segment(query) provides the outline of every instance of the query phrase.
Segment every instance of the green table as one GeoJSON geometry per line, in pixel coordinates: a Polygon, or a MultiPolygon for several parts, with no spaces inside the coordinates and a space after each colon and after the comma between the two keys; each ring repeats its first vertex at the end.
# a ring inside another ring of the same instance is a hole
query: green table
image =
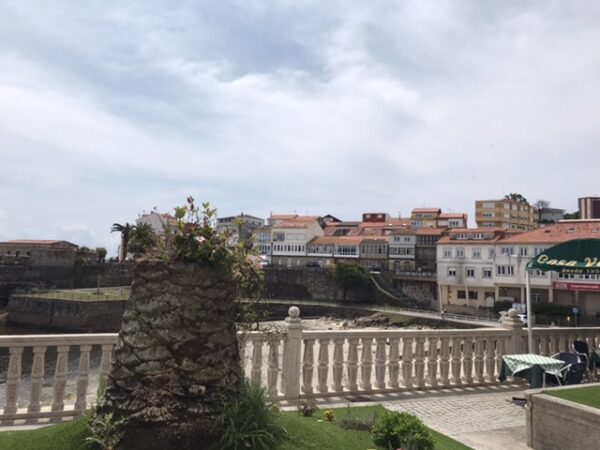
{"type": "Polygon", "coordinates": [[[499,376],[499,381],[505,381],[508,376],[515,376],[526,379],[532,388],[539,388],[543,386],[544,372],[555,373],[565,366],[565,362],[563,361],[535,354],[515,354],[511,355],[504,355],[501,370],[499,376]]]}

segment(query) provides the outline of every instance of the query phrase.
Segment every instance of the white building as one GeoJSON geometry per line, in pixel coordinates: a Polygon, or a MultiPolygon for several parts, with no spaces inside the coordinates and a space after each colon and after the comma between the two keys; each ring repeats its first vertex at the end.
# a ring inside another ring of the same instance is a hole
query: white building
{"type": "Polygon", "coordinates": [[[271,244],[272,264],[278,266],[286,266],[288,267],[306,265],[307,245],[313,238],[325,235],[318,217],[312,216],[297,216],[287,219],[274,221],[271,230],[271,244]]]}
{"type": "Polygon", "coordinates": [[[415,270],[416,240],[417,242],[416,230],[408,228],[406,229],[400,229],[392,230],[387,236],[389,248],[389,269],[398,272],[402,271],[406,272],[415,270]]]}
{"type": "Polygon", "coordinates": [[[175,227],[177,222],[175,218],[169,214],[160,213],[153,211],[149,213],[144,213],[139,216],[136,220],[136,225],[145,224],[150,225],[155,233],[160,236],[164,235],[166,228],[171,227],[175,227]]]}

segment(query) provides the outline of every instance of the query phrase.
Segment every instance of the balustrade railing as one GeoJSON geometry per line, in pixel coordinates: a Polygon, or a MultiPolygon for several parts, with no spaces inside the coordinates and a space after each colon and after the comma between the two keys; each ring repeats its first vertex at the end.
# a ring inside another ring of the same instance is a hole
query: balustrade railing
{"type": "MultiPolygon", "coordinates": [[[[458,386],[472,386],[496,383],[504,354],[526,352],[526,334],[518,320],[499,328],[426,330],[354,330],[320,331],[303,329],[298,308],[292,307],[283,329],[275,332],[244,332],[238,334],[243,373],[246,377],[266,387],[273,398],[295,400],[302,397],[342,396],[390,392],[413,389],[431,389],[458,386]]],[[[0,421],[81,415],[94,399],[98,380],[109,373],[117,334],[80,334],[76,335],[58,335],[0,336],[0,421]]],[[[574,340],[584,340],[593,348],[600,346],[600,328],[534,328],[534,340],[538,353],[547,355],[570,350],[574,340]]]]}

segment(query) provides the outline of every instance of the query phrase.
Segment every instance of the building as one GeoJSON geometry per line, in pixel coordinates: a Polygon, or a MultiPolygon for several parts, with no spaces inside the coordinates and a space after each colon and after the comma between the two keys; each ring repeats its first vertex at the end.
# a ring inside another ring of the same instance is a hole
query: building
{"type": "Polygon", "coordinates": [[[384,237],[364,237],[360,243],[359,264],[364,267],[370,270],[386,270],[388,267],[388,240],[384,237]]]}
{"type": "Polygon", "coordinates": [[[600,197],[584,197],[578,199],[579,211],[579,218],[583,220],[594,219],[600,219],[600,197]]]}
{"type": "Polygon", "coordinates": [[[438,217],[436,227],[438,228],[463,229],[468,227],[468,215],[465,213],[441,213],[438,217]]]}
{"type": "Polygon", "coordinates": [[[255,250],[265,261],[269,263],[271,262],[272,248],[272,230],[270,226],[263,226],[258,228],[254,229],[252,237],[252,245],[255,250]]]}
{"type": "Polygon", "coordinates": [[[230,237],[230,245],[235,245],[240,239],[244,241],[249,242],[255,229],[265,226],[265,219],[242,213],[236,216],[232,216],[217,218],[216,231],[223,233],[228,233],[230,237]]]}
{"type": "Polygon", "coordinates": [[[415,261],[415,266],[417,271],[430,272],[436,272],[436,249],[437,243],[447,230],[444,228],[418,228],[416,232],[415,261]]]}
{"type": "Polygon", "coordinates": [[[319,236],[312,239],[307,246],[307,265],[317,265],[322,267],[339,262],[350,262],[357,263],[360,256],[360,246],[363,238],[356,236],[319,236]]]}
{"type": "MultiPolygon", "coordinates": [[[[534,257],[551,247],[567,241],[579,239],[600,239],[600,220],[574,220],[561,222],[525,232],[515,233],[507,230],[483,228],[470,230],[453,230],[438,242],[437,257],[438,270],[437,275],[440,303],[442,307],[449,306],[490,307],[496,301],[506,300],[515,303],[525,303],[526,290],[525,281],[525,269],[528,262],[534,257]]],[[[583,314],[594,315],[600,311],[600,275],[566,275],[533,271],[530,278],[533,302],[547,302],[578,307],[583,314]]]]}
{"type": "Polygon", "coordinates": [[[437,250],[437,276],[439,297],[444,305],[475,306],[493,306],[498,296],[495,289],[495,261],[496,243],[506,234],[502,229],[479,228],[475,229],[452,230],[438,241],[437,250]]]}
{"type": "Polygon", "coordinates": [[[145,224],[150,225],[155,234],[161,236],[165,235],[165,230],[171,227],[175,227],[178,221],[172,215],[163,213],[159,213],[155,211],[151,211],[150,213],[144,213],[139,216],[136,220],[136,225],[145,224]]]}
{"type": "Polygon", "coordinates": [[[564,219],[565,210],[561,209],[553,208],[545,208],[538,210],[539,219],[539,223],[545,224],[558,222],[564,219]]]}
{"type": "Polygon", "coordinates": [[[391,230],[387,237],[388,241],[389,255],[389,270],[396,272],[410,272],[415,271],[416,244],[417,240],[417,234],[415,229],[409,228],[391,230]]]}
{"type": "MultiPolygon", "coordinates": [[[[4,262],[14,258],[22,262],[26,262],[33,266],[64,267],[74,265],[77,254],[78,246],[69,242],[60,240],[10,240],[12,241],[0,242],[0,256],[4,262]]],[[[94,252],[85,252],[89,254],[94,252]]]]}
{"type": "Polygon", "coordinates": [[[441,213],[441,209],[437,208],[414,208],[411,213],[411,226],[414,228],[433,228],[437,227],[438,219],[441,213]]]}
{"type": "Polygon", "coordinates": [[[272,215],[267,222],[272,224],[271,229],[271,246],[272,264],[276,266],[284,266],[288,267],[306,265],[307,261],[307,244],[316,237],[320,236],[324,236],[323,223],[318,216],[305,216],[293,215],[277,216],[276,218],[272,215]]]}
{"type": "Polygon", "coordinates": [[[532,205],[516,200],[504,198],[499,200],[477,200],[475,207],[475,219],[478,228],[499,228],[503,229],[524,231],[533,229],[537,227],[538,218],[537,211],[532,205]]]}

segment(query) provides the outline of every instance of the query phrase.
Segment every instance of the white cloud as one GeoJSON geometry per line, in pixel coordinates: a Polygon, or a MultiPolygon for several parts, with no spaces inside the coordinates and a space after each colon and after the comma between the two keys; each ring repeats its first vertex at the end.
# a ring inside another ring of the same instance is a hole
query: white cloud
{"type": "Polygon", "coordinates": [[[0,22],[0,151],[3,161],[0,198],[4,212],[0,228],[3,237],[19,237],[25,229],[34,234],[56,233],[92,245],[115,245],[118,238],[107,231],[113,222],[132,221],[142,209],[169,209],[191,193],[199,199],[209,199],[225,213],[244,212],[266,215],[270,210],[329,213],[352,220],[365,210],[403,211],[425,204],[472,213],[474,200],[520,190],[529,199],[549,198],[554,206],[575,210],[577,196],[598,194],[590,183],[600,162],[598,118],[600,103],[599,69],[600,33],[596,26],[600,13],[598,4],[518,3],[427,2],[419,0],[396,5],[385,2],[283,2],[269,6],[259,1],[212,5],[184,1],[175,8],[159,2],[133,2],[114,10],[93,3],[76,10],[63,3],[44,4],[44,14],[34,13],[39,6],[23,2],[5,7],[0,22]]]}

